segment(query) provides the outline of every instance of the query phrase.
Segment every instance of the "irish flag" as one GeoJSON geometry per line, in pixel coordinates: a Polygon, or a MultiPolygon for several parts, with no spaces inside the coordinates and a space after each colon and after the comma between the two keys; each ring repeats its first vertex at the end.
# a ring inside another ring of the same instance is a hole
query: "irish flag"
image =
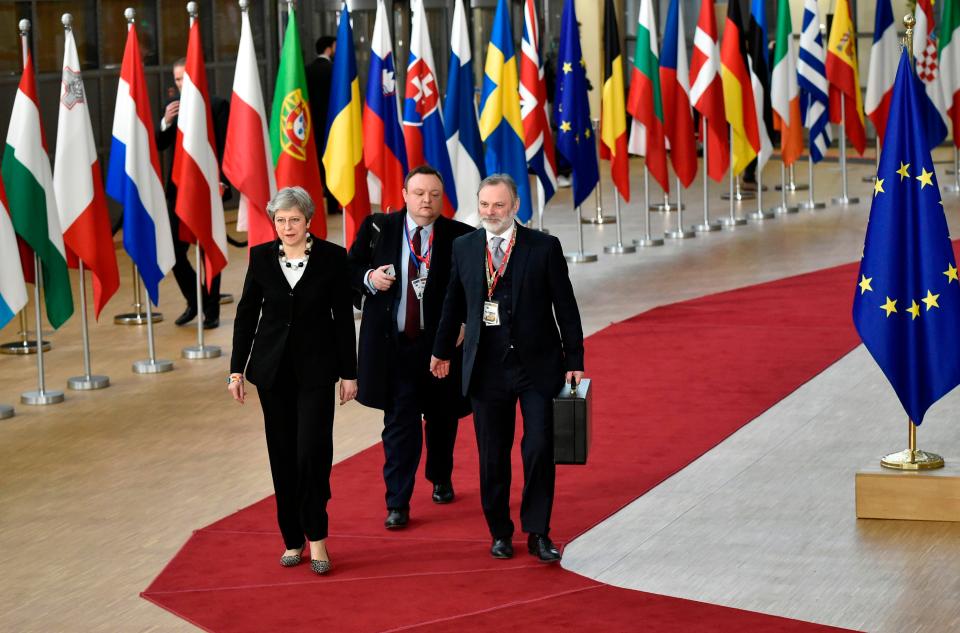
{"type": "Polygon", "coordinates": [[[73,303],[66,254],[54,191],[51,169],[41,122],[32,57],[28,54],[14,102],[0,171],[6,186],[14,229],[40,258],[48,321],[55,329],[60,326],[73,314],[73,303]]]}
{"type": "Polygon", "coordinates": [[[941,20],[939,42],[939,67],[941,83],[947,106],[947,114],[952,123],[955,146],[960,147],[960,137],[958,133],[960,122],[960,0],[945,0],[941,20]]]}
{"type": "Polygon", "coordinates": [[[646,157],[646,167],[666,193],[669,189],[664,131],[664,120],[661,94],[656,22],[654,17],[651,0],[642,0],[638,18],[636,45],[627,104],[627,110],[633,119],[627,149],[632,153],[646,157]]]}
{"type": "Polygon", "coordinates": [[[776,39],[771,91],[774,125],[781,133],[782,162],[788,167],[801,155],[803,148],[803,128],[800,114],[799,91],[796,68],[796,52],[793,38],[789,4],[788,0],[780,0],[777,13],[776,39]]]}

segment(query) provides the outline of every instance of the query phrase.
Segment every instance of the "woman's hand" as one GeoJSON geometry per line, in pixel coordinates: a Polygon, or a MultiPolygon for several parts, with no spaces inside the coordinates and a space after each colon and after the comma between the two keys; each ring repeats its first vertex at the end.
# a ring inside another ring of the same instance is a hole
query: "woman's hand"
{"type": "Polygon", "coordinates": [[[342,405],[356,397],[358,389],[357,380],[353,380],[341,379],[339,391],[340,401],[340,405],[342,405]]]}
{"type": "Polygon", "coordinates": [[[230,377],[231,381],[228,385],[228,390],[234,399],[241,404],[244,404],[246,392],[245,391],[243,377],[241,374],[231,374],[230,377]]]}

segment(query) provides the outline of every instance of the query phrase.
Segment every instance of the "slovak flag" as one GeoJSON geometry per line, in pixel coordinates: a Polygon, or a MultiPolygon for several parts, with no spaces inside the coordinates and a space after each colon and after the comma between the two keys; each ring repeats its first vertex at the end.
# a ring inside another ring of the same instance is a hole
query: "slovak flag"
{"type": "Polygon", "coordinates": [[[123,206],[123,240],[125,249],[136,264],[149,296],[154,305],[158,305],[158,284],[174,265],[175,257],[158,155],[156,147],[153,120],[135,26],[131,23],[128,28],[128,36],[121,68],[112,134],[112,140],[106,190],[108,194],[123,206]]]}
{"type": "Polygon", "coordinates": [[[403,181],[407,171],[407,157],[400,122],[393,48],[384,0],[378,0],[377,11],[372,39],[366,96],[363,112],[363,140],[364,162],[367,169],[367,179],[371,202],[378,203],[383,211],[396,211],[405,207],[402,195],[403,181]]]}
{"type": "Polygon", "coordinates": [[[211,287],[214,278],[227,264],[227,241],[220,185],[220,178],[200,33],[199,19],[194,18],[190,27],[186,60],[181,93],[176,144],[172,178],[177,187],[176,213],[196,240],[204,255],[207,287],[211,287]]]}
{"type": "Polygon", "coordinates": [[[408,163],[411,169],[424,164],[432,166],[441,173],[444,184],[443,216],[453,217],[458,209],[455,181],[446,143],[446,138],[440,105],[440,93],[422,0],[412,0],[412,22],[403,111],[403,126],[408,163]]]}

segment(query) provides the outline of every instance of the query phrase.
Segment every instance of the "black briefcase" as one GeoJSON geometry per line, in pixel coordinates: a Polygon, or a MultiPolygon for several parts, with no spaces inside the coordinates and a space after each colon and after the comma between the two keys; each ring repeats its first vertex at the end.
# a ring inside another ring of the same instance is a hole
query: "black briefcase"
{"type": "Polygon", "coordinates": [[[559,464],[586,464],[591,434],[591,410],[590,379],[583,379],[578,385],[565,384],[553,401],[554,451],[554,463],[559,464]]]}

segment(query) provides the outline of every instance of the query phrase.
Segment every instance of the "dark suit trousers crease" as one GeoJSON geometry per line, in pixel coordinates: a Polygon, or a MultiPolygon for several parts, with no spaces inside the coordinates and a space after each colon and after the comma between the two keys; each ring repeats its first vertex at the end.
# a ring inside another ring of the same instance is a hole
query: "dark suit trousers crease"
{"type": "Polygon", "coordinates": [[[520,511],[522,532],[548,534],[554,496],[555,466],[553,459],[553,434],[552,401],[536,390],[514,353],[510,352],[502,363],[478,359],[471,387],[471,394],[480,463],[481,505],[493,538],[508,538],[513,536],[514,525],[510,517],[511,458],[515,429],[516,406],[519,399],[523,422],[523,437],[521,443],[524,483],[520,511]]]}
{"type": "MultiPolygon", "coordinates": [[[[173,273],[179,288],[186,301],[188,306],[196,306],[196,272],[190,261],[191,251],[189,243],[181,241],[178,234],[179,220],[174,213],[170,213],[171,227],[174,240],[175,262],[173,273]]],[[[220,286],[221,278],[218,274],[213,280],[209,292],[205,284],[202,288],[202,299],[203,315],[205,319],[218,319],[220,314],[220,286]]]]}
{"type": "Polygon", "coordinates": [[[430,406],[429,343],[424,336],[413,342],[400,333],[397,348],[390,362],[390,390],[387,407],[384,412],[384,428],[382,435],[385,456],[384,473],[386,507],[391,508],[409,508],[425,436],[427,449],[425,470],[426,478],[433,483],[445,483],[451,480],[453,465],[453,452],[458,426],[456,415],[441,411],[433,411],[430,406]],[[426,418],[425,430],[421,421],[426,418]]]}
{"type": "Polygon", "coordinates": [[[260,400],[264,415],[267,446],[276,499],[278,523],[287,549],[297,549],[304,543],[304,535],[311,541],[318,541],[328,536],[327,502],[331,496],[330,479],[333,455],[333,427],[335,400],[332,385],[302,387],[298,384],[295,372],[286,368],[292,366],[286,362],[280,367],[274,386],[258,389],[260,400]]]}

